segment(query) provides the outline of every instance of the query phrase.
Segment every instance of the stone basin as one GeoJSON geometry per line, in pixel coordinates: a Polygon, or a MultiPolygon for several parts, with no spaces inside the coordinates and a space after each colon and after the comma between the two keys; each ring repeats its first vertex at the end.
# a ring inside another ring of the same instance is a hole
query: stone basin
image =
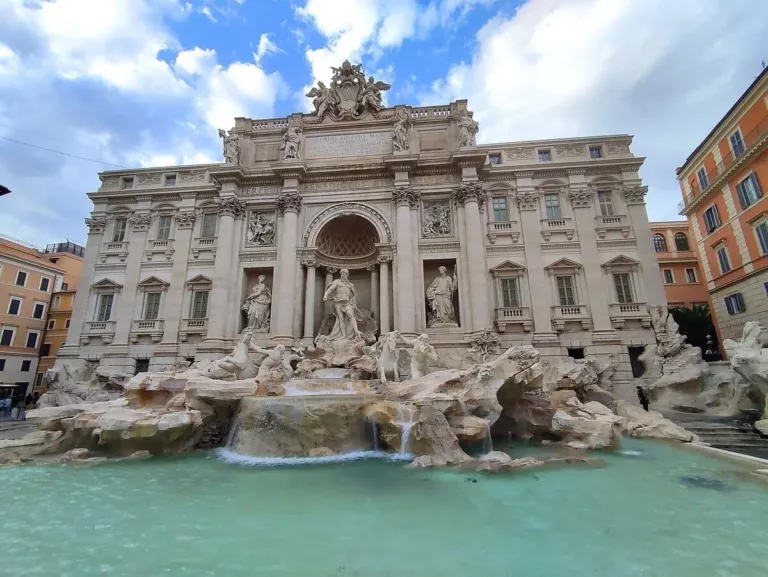
{"type": "Polygon", "coordinates": [[[313,378],[297,378],[291,379],[285,383],[285,389],[284,396],[330,395],[367,395],[376,393],[370,381],[365,381],[353,380],[349,378],[311,377],[313,378]]]}

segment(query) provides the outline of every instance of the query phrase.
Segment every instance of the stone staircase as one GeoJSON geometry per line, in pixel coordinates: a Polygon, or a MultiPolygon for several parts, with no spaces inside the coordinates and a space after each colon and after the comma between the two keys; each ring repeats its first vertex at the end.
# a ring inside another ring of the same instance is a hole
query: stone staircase
{"type": "Polygon", "coordinates": [[[689,431],[699,436],[700,440],[716,448],[723,449],[735,452],[768,459],[768,439],[755,430],[750,423],[736,419],[730,419],[695,416],[666,415],[689,431]]]}

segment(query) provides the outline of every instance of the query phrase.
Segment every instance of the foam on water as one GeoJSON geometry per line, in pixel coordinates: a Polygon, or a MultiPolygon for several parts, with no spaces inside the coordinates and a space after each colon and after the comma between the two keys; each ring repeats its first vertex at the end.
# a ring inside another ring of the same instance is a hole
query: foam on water
{"type": "Polygon", "coordinates": [[[315,457],[262,457],[243,455],[228,449],[217,449],[216,454],[219,459],[226,462],[246,466],[261,467],[296,466],[339,463],[355,461],[376,459],[390,461],[402,461],[407,462],[413,460],[414,455],[405,453],[390,453],[382,451],[358,451],[327,456],[315,457]]]}

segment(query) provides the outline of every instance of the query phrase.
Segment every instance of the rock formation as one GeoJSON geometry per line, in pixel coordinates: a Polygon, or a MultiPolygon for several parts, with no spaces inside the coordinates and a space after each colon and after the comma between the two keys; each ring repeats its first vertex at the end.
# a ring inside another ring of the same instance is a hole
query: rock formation
{"type": "Polygon", "coordinates": [[[743,377],[752,388],[762,396],[762,417],[755,425],[762,434],[768,434],[768,392],[768,343],[768,330],[762,328],[759,322],[749,321],[744,324],[742,337],[737,341],[727,339],[723,342],[730,364],[734,371],[743,377]]]}
{"type": "Polygon", "coordinates": [[[619,416],[623,418],[623,431],[631,436],[638,437],[665,439],[687,442],[697,441],[698,437],[667,419],[660,413],[656,411],[646,411],[641,408],[622,401],[618,401],[616,411],[619,416]]]}
{"type": "Polygon", "coordinates": [[[100,402],[119,398],[122,393],[124,384],[130,379],[132,375],[103,368],[92,362],[74,363],[62,364],[46,371],[43,380],[43,385],[49,390],[40,397],[37,407],[63,406],[74,404],[100,402]]]}

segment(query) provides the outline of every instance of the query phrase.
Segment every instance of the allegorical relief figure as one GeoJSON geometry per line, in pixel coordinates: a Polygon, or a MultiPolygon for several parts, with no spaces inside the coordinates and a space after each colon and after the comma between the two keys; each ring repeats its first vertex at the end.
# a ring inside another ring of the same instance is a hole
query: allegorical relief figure
{"type": "Polygon", "coordinates": [[[404,110],[399,111],[394,124],[392,137],[393,143],[393,148],[395,152],[404,152],[409,150],[409,139],[412,123],[409,114],[404,110]]]}
{"type": "Polygon", "coordinates": [[[239,136],[236,134],[229,133],[225,130],[219,128],[218,133],[219,137],[223,140],[223,152],[224,162],[227,164],[239,164],[239,157],[240,147],[239,136]]]}
{"type": "Polygon", "coordinates": [[[353,283],[349,281],[349,271],[343,268],[340,272],[340,278],[335,280],[329,285],[324,294],[323,300],[332,302],[336,319],[331,332],[327,337],[331,340],[339,340],[343,339],[354,340],[363,336],[358,327],[357,320],[363,317],[357,307],[356,300],[356,291],[353,283]]]}
{"type": "Polygon", "coordinates": [[[275,238],[275,227],[273,215],[266,215],[263,213],[255,212],[251,214],[248,224],[248,242],[252,244],[266,246],[274,244],[275,238]]]}
{"type": "Polygon", "coordinates": [[[439,275],[432,282],[427,289],[426,294],[430,307],[431,314],[429,320],[428,326],[431,327],[449,325],[455,325],[457,322],[453,302],[454,293],[457,287],[456,271],[453,272],[453,277],[447,276],[447,268],[444,266],[439,266],[439,275]]]}
{"type": "Polygon", "coordinates": [[[426,238],[449,235],[451,234],[451,210],[449,204],[446,203],[442,204],[428,204],[423,206],[422,221],[422,236],[426,238]]]}
{"type": "Polygon", "coordinates": [[[459,148],[476,146],[476,136],[479,129],[479,124],[473,120],[468,111],[461,111],[456,117],[457,122],[459,129],[459,148]]]}
{"type": "Polygon", "coordinates": [[[258,332],[268,332],[270,324],[271,290],[265,285],[266,277],[263,275],[259,275],[257,282],[252,288],[251,294],[247,297],[242,307],[246,313],[248,318],[248,328],[258,332]]]}
{"type": "Polygon", "coordinates": [[[302,130],[301,125],[295,122],[290,122],[284,134],[281,146],[281,150],[284,150],[284,159],[300,159],[300,134],[302,130]]]}

